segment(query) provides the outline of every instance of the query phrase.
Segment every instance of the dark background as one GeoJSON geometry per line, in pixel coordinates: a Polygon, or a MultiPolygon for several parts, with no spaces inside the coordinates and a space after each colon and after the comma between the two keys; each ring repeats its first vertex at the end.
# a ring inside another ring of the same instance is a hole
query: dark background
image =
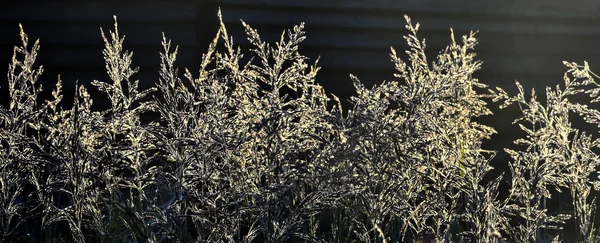
{"type": "MultiPolygon", "coordinates": [[[[408,48],[402,36],[406,34],[404,14],[421,23],[420,37],[427,39],[430,61],[450,41],[448,28],[453,27],[457,37],[466,34],[471,30],[479,30],[478,58],[485,63],[477,75],[483,83],[501,87],[510,92],[516,92],[514,80],[519,80],[528,91],[535,86],[541,96],[545,86],[563,83],[562,76],[566,69],[561,60],[580,62],[588,60],[593,70],[600,70],[600,47],[600,2],[591,0],[501,1],[387,0],[264,0],[252,1],[242,0],[166,1],[149,0],[89,1],[11,1],[0,3],[0,59],[7,65],[11,58],[13,46],[19,44],[18,23],[22,23],[31,41],[40,38],[41,48],[37,63],[44,66],[45,71],[41,81],[49,91],[60,72],[66,92],[72,91],[76,80],[87,86],[94,79],[108,81],[102,56],[103,43],[99,28],[112,31],[113,15],[117,16],[121,34],[126,34],[125,47],[134,52],[133,62],[142,68],[137,77],[143,87],[150,87],[158,78],[161,31],[179,47],[178,64],[196,73],[201,55],[205,52],[218,27],[217,8],[221,7],[226,25],[235,42],[247,51],[249,47],[239,20],[242,19],[258,30],[265,41],[276,41],[284,29],[288,29],[301,22],[306,22],[307,39],[301,46],[300,52],[314,59],[320,56],[322,69],[317,79],[327,90],[341,97],[348,97],[354,91],[348,74],[353,73],[369,86],[393,78],[394,69],[389,59],[389,47],[394,46],[400,53],[408,48]]],[[[481,119],[500,131],[493,140],[507,141],[514,128],[507,119],[518,116],[518,109],[508,109],[493,117],[481,119]]],[[[2,96],[6,99],[6,90],[2,89],[2,96]]]]}
{"type": "MultiPolygon", "coordinates": [[[[481,82],[503,88],[512,95],[516,93],[515,80],[520,80],[528,93],[535,86],[540,99],[545,100],[544,87],[563,83],[563,74],[566,70],[561,61],[589,62],[593,70],[600,71],[600,0],[547,0],[543,1],[517,0],[472,1],[468,0],[286,0],[215,0],[193,1],[175,0],[91,1],[16,1],[0,3],[0,61],[7,65],[10,61],[13,46],[20,44],[18,23],[22,23],[31,43],[39,38],[42,46],[36,63],[44,65],[45,71],[41,81],[48,91],[52,89],[60,72],[65,92],[72,93],[76,80],[92,89],[90,82],[95,79],[108,82],[102,55],[103,43],[99,28],[103,27],[106,33],[113,28],[113,15],[117,16],[121,34],[126,34],[125,47],[134,52],[133,63],[142,68],[137,76],[143,89],[152,86],[158,79],[161,31],[179,47],[178,63],[181,73],[186,66],[193,73],[197,73],[200,58],[218,29],[217,8],[221,8],[228,31],[244,52],[250,54],[240,19],[257,28],[264,41],[277,41],[282,31],[302,22],[306,23],[307,40],[300,46],[300,52],[314,59],[321,55],[320,65],[322,69],[317,79],[326,89],[344,99],[353,94],[353,86],[347,74],[353,73],[369,86],[393,78],[394,69],[388,54],[390,45],[401,53],[408,47],[402,36],[406,34],[404,14],[421,23],[420,37],[427,40],[430,61],[445,46],[450,43],[449,28],[453,27],[457,37],[466,34],[471,30],[479,30],[478,58],[485,63],[477,75],[481,82]]],[[[501,150],[522,134],[517,126],[510,122],[521,114],[516,106],[501,111],[491,104],[496,115],[482,118],[481,122],[494,127],[498,132],[485,146],[490,149],[501,150]]],[[[494,166],[506,168],[507,155],[501,151],[494,161],[494,166]]],[[[7,100],[6,79],[2,79],[0,93],[3,100],[7,100]]],[[[98,92],[91,92],[94,99],[100,99],[98,92]]]]}

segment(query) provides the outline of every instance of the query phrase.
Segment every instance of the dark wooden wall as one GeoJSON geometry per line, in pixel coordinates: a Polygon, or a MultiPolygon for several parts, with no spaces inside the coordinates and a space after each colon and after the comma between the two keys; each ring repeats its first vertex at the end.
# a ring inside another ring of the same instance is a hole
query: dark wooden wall
{"type": "Polygon", "coordinates": [[[82,81],[90,80],[92,75],[104,68],[101,51],[103,47],[99,28],[112,29],[113,15],[117,15],[122,33],[127,35],[126,48],[134,51],[134,64],[155,72],[159,62],[158,56],[162,30],[180,46],[179,63],[192,69],[217,29],[216,8],[220,5],[226,23],[236,42],[244,48],[248,48],[239,19],[243,19],[257,29],[266,40],[277,40],[282,30],[306,21],[307,39],[300,50],[311,58],[321,56],[322,74],[319,81],[331,91],[342,96],[350,95],[353,90],[347,77],[352,72],[371,85],[392,78],[393,68],[388,56],[390,45],[400,50],[407,47],[402,36],[407,33],[403,15],[407,14],[422,25],[420,35],[428,40],[429,52],[434,55],[449,42],[449,28],[453,27],[457,35],[467,34],[471,30],[480,30],[478,51],[480,59],[484,61],[483,69],[479,72],[483,82],[510,88],[514,79],[520,80],[527,86],[542,86],[561,82],[563,70],[562,60],[578,61],[587,60],[600,66],[597,44],[600,40],[600,2],[588,0],[564,1],[557,0],[537,1],[443,1],[439,0],[403,1],[375,0],[328,1],[318,0],[263,0],[251,1],[243,0],[165,1],[152,0],[148,1],[30,1],[3,3],[0,8],[0,59],[9,62],[13,45],[18,43],[18,23],[22,23],[32,39],[41,38],[42,48],[38,61],[46,67],[46,76],[55,76],[59,71],[69,78],[78,78],[82,81]]]}
{"type": "MultiPolygon", "coordinates": [[[[320,64],[323,68],[317,79],[329,91],[345,98],[352,94],[352,86],[347,74],[352,73],[369,85],[393,78],[393,66],[389,60],[389,47],[393,46],[399,51],[407,48],[402,36],[406,34],[404,14],[421,23],[420,37],[426,38],[431,59],[450,41],[448,28],[453,27],[457,36],[466,34],[471,30],[480,30],[477,50],[479,59],[484,61],[482,70],[477,74],[481,82],[505,88],[508,92],[515,92],[514,79],[519,80],[528,91],[535,86],[540,94],[545,86],[560,84],[565,70],[562,61],[589,61],[593,70],[600,70],[600,0],[549,0],[541,1],[519,0],[504,1],[386,0],[209,0],[199,1],[169,0],[127,1],[105,0],[87,1],[17,1],[0,3],[0,62],[9,63],[13,45],[18,44],[18,23],[22,23],[31,40],[41,38],[41,50],[38,63],[45,65],[45,74],[41,81],[50,88],[60,72],[67,91],[78,78],[80,83],[87,84],[94,79],[107,81],[101,52],[103,45],[99,28],[112,29],[113,15],[117,15],[121,33],[126,35],[126,49],[134,51],[134,64],[141,67],[139,78],[143,87],[150,87],[156,80],[162,31],[180,47],[178,64],[193,71],[197,69],[199,58],[217,31],[217,7],[221,7],[226,24],[234,39],[245,51],[248,47],[239,18],[256,28],[265,40],[274,41],[278,39],[282,31],[302,22],[306,23],[307,38],[299,51],[314,59],[321,55],[320,64]]],[[[499,115],[481,120],[495,127],[500,133],[493,138],[498,150],[514,138],[516,127],[510,124],[511,119],[518,116],[518,109],[514,108],[505,111],[493,110],[499,115]]],[[[2,89],[1,95],[6,96],[6,90],[2,89]]]]}

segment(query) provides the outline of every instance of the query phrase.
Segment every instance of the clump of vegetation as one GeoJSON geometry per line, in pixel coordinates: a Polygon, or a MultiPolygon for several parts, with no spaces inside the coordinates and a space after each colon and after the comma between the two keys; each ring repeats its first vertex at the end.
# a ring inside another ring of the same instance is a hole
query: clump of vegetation
{"type": "Polygon", "coordinates": [[[512,97],[499,88],[489,89],[472,76],[482,66],[473,53],[477,41],[473,32],[458,43],[451,30],[451,43],[430,63],[425,54],[426,42],[417,38],[418,26],[407,17],[408,60],[403,61],[392,47],[390,56],[398,79],[367,88],[352,74],[356,95],[350,98],[352,106],[344,109],[336,95],[326,93],[316,80],[319,67],[297,51],[304,38],[303,23],[283,33],[278,43],[265,43],[251,26],[242,22],[252,47],[250,62],[233,42],[223,22],[203,58],[198,72],[184,71],[182,76],[175,64],[178,49],[163,35],[159,83],[149,90],[139,90],[132,62],[133,53],[125,51],[115,16],[115,31],[101,32],[105,45],[103,53],[110,81],[94,81],[90,83],[107,97],[111,106],[105,110],[92,110],[93,101],[84,85],[77,84],[74,100],[63,100],[60,76],[49,100],[40,101],[42,67],[33,67],[40,46],[38,40],[29,48],[29,39],[21,27],[22,46],[16,47],[7,75],[10,104],[0,107],[0,228],[2,241],[57,242],[429,242],[527,242],[572,241],[561,234],[565,222],[576,223],[579,242],[599,242],[600,232],[595,224],[596,204],[592,192],[600,190],[597,172],[600,159],[592,150],[600,144],[593,136],[572,127],[569,118],[574,112],[593,124],[600,124],[600,111],[569,101],[568,97],[582,92],[599,101],[600,88],[587,64],[566,63],[565,88],[546,89],[547,103],[542,106],[533,91],[529,100],[518,82],[519,93],[512,97]],[[492,115],[484,99],[503,101],[502,108],[515,103],[521,107],[524,115],[515,121],[527,135],[514,143],[524,146],[505,150],[511,155],[508,197],[498,196],[503,176],[487,180],[496,151],[481,149],[483,139],[490,139],[495,130],[476,121],[479,116],[492,115]],[[553,212],[546,206],[554,192],[569,191],[573,200],[572,207],[553,212]],[[152,112],[161,119],[142,123],[141,115],[152,112]],[[38,229],[32,232],[23,231],[25,223],[38,229]],[[72,102],[72,108],[65,109],[64,102],[72,102]]]}

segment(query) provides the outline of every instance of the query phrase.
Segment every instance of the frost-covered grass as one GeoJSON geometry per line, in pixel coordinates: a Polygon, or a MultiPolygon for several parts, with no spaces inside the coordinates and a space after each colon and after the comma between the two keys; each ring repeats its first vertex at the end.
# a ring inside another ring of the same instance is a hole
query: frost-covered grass
{"type": "Polygon", "coordinates": [[[351,74],[356,93],[351,99],[352,107],[343,108],[337,96],[326,93],[316,81],[319,66],[298,52],[298,45],[304,40],[303,23],[283,33],[280,42],[264,43],[255,29],[242,21],[253,49],[244,52],[236,46],[223,23],[204,56],[199,71],[179,71],[175,64],[178,49],[163,37],[159,81],[153,89],[139,90],[130,52],[125,51],[115,17],[115,30],[102,34],[105,44],[104,55],[109,81],[92,81],[92,85],[106,96],[112,105],[106,110],[93,110],[87,85],[77,85],[74,100],[63,100],[61,81],[59,77],[50,100],[40,100],[41,86],[37,81],[43,70],[34,65],[39,46],[37,40],[32,47],[21,27],[22,46],[17,46],[7,74],[10,103],[0,107],[0,229],[2,241],[65,242],[488,242],[549,242],[553,240],[600,242],[593,191],[600,190],[597,172],[600,159],[592,149],[600,145],[596,137],[573,128],[568,118],[576,114],[593,124],[600,124],[600,112],[567,99],[581,92],[597,100],[600,89],[587,63],[582,66],[568,62],[563,87],[547,88],[545,105],[536,100],[535,92],[527,96],[518,82],[518,94],[510,95],[499,88],[489,89],[472,76],[482,64],[474,59],[475,33],[463,37],[459,44],[451,32],[451,43],[431,62],[425,55],[425,42],[417,39],[418,26],[407,17],[408,60],[402,60],[392,47],[390,57],[396,68],[395,80],[368,88],[351,74]],[[496,131],[476,121],[479,116],[492,115],[485,100],[503,101],[501,108],[517,103],[524,114],[514,122],[528,135],[514,142],[523,146],[508,149],[510,175],[484,180],[494,168],[489,165],[497,152],[481,149],[481,143],[496,131]],[[574,204],[555,212],[547,207],[558,190],[570,192],[574,204]],[[577,225],[578,239],[565,239],[561,231],[566,222],[577,225]],[[144,124],[140,116],[151,111],[161,119],[144,124]],[[509,181],[508,196],[499,198],[500,182],[509,181]],[[61,108],[65,102],[73,103],[70,109],[61,108]],[[243,55],[251,55],[252,61],[244,62],[243,55]],[[24,232],[24,224],[37,230],[24,232]]]}

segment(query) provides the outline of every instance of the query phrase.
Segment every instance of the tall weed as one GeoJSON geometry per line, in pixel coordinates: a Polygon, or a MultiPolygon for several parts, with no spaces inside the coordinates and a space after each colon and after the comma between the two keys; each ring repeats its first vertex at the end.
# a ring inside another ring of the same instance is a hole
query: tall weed
{"type": "Polygon", "coordinates": [[[565,222],[575,222],[579,241],[599,241],[593,192],[599,190],[597,139],[571,126],[569,114],[577,114],[590,123],[599,124],[600,112],[585,105],[569,101],[568,97],[584,92],[597,102],[600,89],[587,63],[582,66],[566,62],[565,88],[546,89],[547,104],[538,103],[534,92],[529,100],[518,82],[519,93],[512,97],[498,87],[495,91],[472,76],[483,64],[475,59],[476,33],[472,32],[457,42],[451,29],[451,43],[431,62],[425,54],[426,42],[416,37],[420,26],[406,16],[408,58],[405,62],[392,47],[390,56],[398,79],[366,88],[355,75],[350,76],[357,93],[350,98],[351,107],[342,107],[339,97],[327,93],[317,81],[318,65],[299,53],[299,44],[305,39],[303,22],[282,34],[278,43],[263,42],[256,29],[241,21],[252,48],[248,54],[235,45],[219,14],[220,28],[202,58],[199,72],[180,71],[175,63],[179,49],[163,35],[159,80],[152,89],[139,90],[132,53],[125,50],[115,17],[114,31],[100,32],[106,46],[103,52],[109,81],[90,82],[111,102],[107,110],[94,110],[87,85],[76,84],[73,101],[64,100],[60,76],[49,100],[41,100],[42,86],[37,82],[44,69],[34,67],[39,41],[30,46],[28,38],[21,27],[21,46],[16,47],[8,72],[9,105],[0,106],[0,228],[3,241],[56,242],[353,242],[526,242],[573,241],[561,235],[565,222]],[[528,136],[514,142],[522,147],[504,150],[511,156],[508,197],[498,196],[505,174],[488,181],[496,151],[483,150],[482,143],[497,131],[476,121],[481,116],[492,115],[485,100],[502,101],[501,108],[517,103],[524,115],[515,121],[528,136]],[[547,206],[562,191],[571,192],[573,206],[556,212],[547,206]],[[153,112],[160,118],[144,123],[141,116],[153,112]],[[25,232],[25,225],[34,225],[35,231],[25,232]],[[73,102],[68,110],[64,102],[73,102]]]}

